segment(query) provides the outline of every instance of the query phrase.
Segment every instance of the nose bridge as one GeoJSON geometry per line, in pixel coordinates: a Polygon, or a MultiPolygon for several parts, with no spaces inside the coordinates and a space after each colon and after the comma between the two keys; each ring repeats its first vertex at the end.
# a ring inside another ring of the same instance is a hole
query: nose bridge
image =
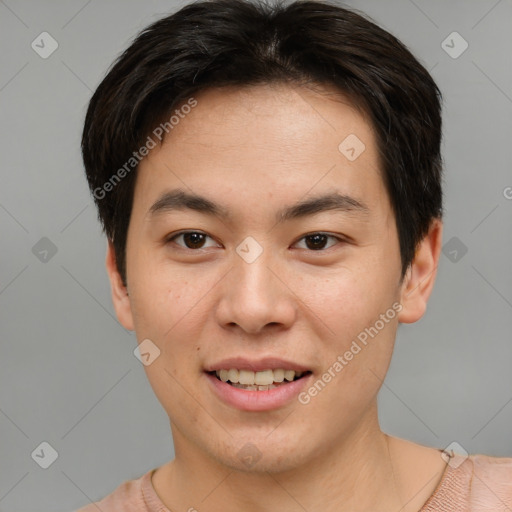
{"type": "Polygon", "coordinates": [[[272,263],[269,251],[264,251],[253,261],[247,260],[242,257],[235,264],[235,271],[233,277],[235,282],[232,283],[234,294],[239,302],[254,312],[258,312],[261,314],[265,311],[270,311],[279,291],[276,286],[275,277],[270,269],[272,263]]]}
{"type": "Polygon", "coordinates": [[[230,273],[224,288],[222,300],[219,309],[219,321],[226,325],[235,323],[248,332],[257,332],[269,323],[288,324],[293,321],[295,310],[290,293],[287,288],[276,276],[276,271],[272,268],[278,266],[271,252],[267,250],[261,250],[258,255],[254,252],[256,248],[249,241],[247,246],[240,244],[234,259],[234,267],[230,273]]]}
{"type": "Polygon", "coordinates": [[[234,258],[234,278],[244,284],[236,289],[245,292],[250,289],[254,295],[263,292],[269,294],[273,275],[269,268],[275,263],[273,256],[268,246],[264,240],[257,241],[254,237],[248,236],[236,247],[234,258]]]}
{"type": "Polygon", "coordinates": [[[270,269],[272,262],[268,252],[266,251],[253,261],[247,261],[242,258],[236,264],[235,273],[237,278],[240,282],[240,286],[236,290],[249,297],[258,297],[266,301],[270,298],[274,285],[273,281],[275,277],[270,269]]]}

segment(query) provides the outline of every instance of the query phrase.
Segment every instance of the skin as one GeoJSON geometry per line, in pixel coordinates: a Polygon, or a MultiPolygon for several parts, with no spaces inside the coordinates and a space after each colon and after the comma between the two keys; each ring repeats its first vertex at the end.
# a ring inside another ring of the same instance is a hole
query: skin
{"type": "Polygon", "coordinates": [[[446,465],[436,450],[386,435],[378,425],[377,394],[388,369],[399,323],[415,322],[423,316],[435,277],[441,245],[442,223],[435,219],[403,280],[395,219],[380,171],[375,137],[370,123],[338,93],[279,85],[238,89],[209,90],[196,96],[198,104],[172,131],[162,145],[152,150],[139,166],[127,243],[127,289],[123,286],[116,267],[112,243],[108,245],[106,262],[116,314],[123,327],[135,331],[139,342],[148,338],[161,350],[160,356],[144,367],[153,390],[169,416],[176,457],[153,473],[152,484],[164,504],[172,510],[245,511],[418,511],[437,486],[446,465]],[[260,357],[271,356],[289,359],[309,367],[316,381],[367,327],[371,326],[396,302],[403,308],[306,406],[296,401],[274,411],[255,412],[241,411],[222,403],[212,392],[204,371],[205,366],[231,356],[260,357]],[[335,190],[366,204],[368,211],[327,211],[277,224],[274,216],[282,207],[335,190]],[[178,188],[204,196],[230,210],[230,220],[223,220],[188,209],[151,216],[147,212],[164,191],[178,188]],[[365,149],[355,161],[349,161],[337,147],[351,133],[365,143],[365,149]],[[235,248],[250,235],[264,250],[250,265],[237,254],[235,248]],[[185,229],[207,234],[201,249],[188,248],[183,236],[168,242],[170,235],[185,229]],[[248,469],[237,453],[247,442],[256,447],[262,457],[248,469]],[[323,250],[312,250],[303,236],[324,231],[341,239],[326,239],[323,250]]]}

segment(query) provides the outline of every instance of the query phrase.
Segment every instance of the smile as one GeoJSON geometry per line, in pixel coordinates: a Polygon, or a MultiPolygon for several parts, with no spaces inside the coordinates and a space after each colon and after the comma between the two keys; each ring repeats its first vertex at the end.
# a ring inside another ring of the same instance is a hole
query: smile
{"type": "Polygon", "coordinates": [[[242,411],[261,412],[275,410],[296,402],[297,397],[307,386],[313,375],[311,371],[287,370],[277,368],[256,371],[231,368],[217,370],[205,371],[204,374],[207,378],[211,392],[224,404],[242,411]]]}
{"type": "Polygon", "coordinates": [[[237,388],[252,391],[266,391],[301,378],[306,372],[281,369],[267,369],[262,371],[240,370],[231,368],[218,370],[209,373],[214,374],[220,381],[225,382],[237,388]]]}

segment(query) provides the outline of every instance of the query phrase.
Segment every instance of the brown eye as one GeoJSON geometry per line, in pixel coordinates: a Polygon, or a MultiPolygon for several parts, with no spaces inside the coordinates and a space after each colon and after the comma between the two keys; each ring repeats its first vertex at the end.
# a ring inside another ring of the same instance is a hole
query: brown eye
{"type": "Polygon", "coordinates": [[[339,238],[325,233],[313,233],[303,237],[300,241],[305,240],[305,248],[311,250],[316,251],[320,251],[330,247],[336,243],[332,244],[327,248],[326,245],[330,239],[340,242],[343,241],[339,238]]]}
{"type": "Polygon", "coordinates": [[[306,237],[305,236],[306,242],[306,246],[310,249],[314,250],[323,249],[326,243],[328,238],[326,235],[322,234],[313,234],[315,235],[310,235],[306,237]]]}
{"type": "Polygon", "coordinates": [[[196,233],[192,232],[194,233],[187,233],[183,234],[183,239],[187,247],[193,249],[201,248],[204,243],[205,235],[201,233],[196,233]]]}
{"type": "Polygon", "coordinates": [[[200,249],[204,248],[205,241],[210,237],[204,233],[200,232],[190,231],[179,233],[169,238],[166,242],[172,242],[176,243],[179,247],[187,249],[200,249]],[[175,241],[182,238],[182,244],[175,241]]]}

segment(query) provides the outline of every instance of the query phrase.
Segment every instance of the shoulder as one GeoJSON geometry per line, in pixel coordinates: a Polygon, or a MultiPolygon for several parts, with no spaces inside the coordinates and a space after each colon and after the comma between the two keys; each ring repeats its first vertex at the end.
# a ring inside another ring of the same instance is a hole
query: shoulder
{"type": "Polygon", "coordinates": [[[472,463],[471,494],[471,503],[475,510],[507,511],[512,509],[512,458],[507,458],[493,457],[485,455],[473,455],[469,457],[472,463]]]}
{"type": "Polygon", "coordinates": [[[144,482],[150,477],[151,471],[136,479],[127,480],[122,483],[111,493],[99,501],[90,504],[73,512],[98,512],[99,509],[103,512],[142,512],[148,510],[144,501],[143,488],[144,482]]]}
{"type": "Polygon", "coordinates": [[[512,458],[502,458],[476,454],[466,456],[452,453],[448,455],[443,451],[448,456],[447,465],[442,478],[433,494],[419,512],[508,512],[512,511],[512,458]]]}

